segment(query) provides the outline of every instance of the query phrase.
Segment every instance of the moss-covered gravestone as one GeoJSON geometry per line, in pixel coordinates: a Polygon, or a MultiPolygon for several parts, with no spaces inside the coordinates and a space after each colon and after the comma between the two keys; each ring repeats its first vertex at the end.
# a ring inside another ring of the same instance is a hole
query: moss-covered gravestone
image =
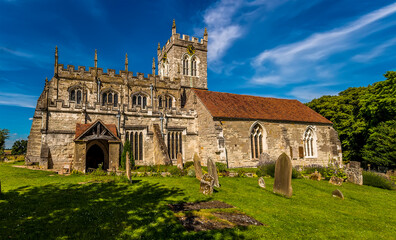
{"type": "Polygon", "coordinates": [[[194,155],[193,161],[194,159],[194,165],[196,177],[199,180],[203,179],[202,178],[202,173],[201,162],[199,157],[196,152],[194,155]]]}
{"type": "Polygon", "coordinates": [[[214,181],[214,186],[216,187],[220,187],[219,182],[217,170],[215,163],[211,158],[208,158],[207,162],[208,174],[213,177],[214,181]]]}
{"type": "Polygon", "coordinates": [[[292,196],[292,188],[291,184],[292,172],[292,164],[290,158],[284,153],[282,153],[278,158],[275,165],[275,176],[274,185],[273,189],[274,193],[277,193],[289,198],[292,196]]]}

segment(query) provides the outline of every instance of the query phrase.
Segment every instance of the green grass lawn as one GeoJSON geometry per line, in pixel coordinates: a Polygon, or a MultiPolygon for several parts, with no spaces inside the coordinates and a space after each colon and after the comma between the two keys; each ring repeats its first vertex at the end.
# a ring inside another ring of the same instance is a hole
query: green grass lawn
{"type": "Polygon", "coordinates": [[[15,168],[10,164],[0,163],[0,176],[2,191],[0,199],[0,239],[396,239],[396,192],[367,186],[361,186],[345,183],[340,187],[333,186],[326,181],[319,182],[302,179],[292,179],[293,198],[287,199],[272,193],[273,178],[265,178],[267,190],[258,188],[257,178],[220,178],[221,188],[211,197],[204,196],[199,191],[199,182],[195,178],[185,177],[152,177],[134,178],[134,184],[127,184],[122,178],[111,176],[73,175],[69,176],[55,175],[49,172],[15,168]],[[266,226],[241,227],[227,230],[216,230],[204,232],[187,232],[167,206],[168,203],[202,201],[219,200],[235,206],[239,210],[265,224],[266,226]],[[331,192],[338,188],[344,193],[345,201],[332,197],[331,192]]]}

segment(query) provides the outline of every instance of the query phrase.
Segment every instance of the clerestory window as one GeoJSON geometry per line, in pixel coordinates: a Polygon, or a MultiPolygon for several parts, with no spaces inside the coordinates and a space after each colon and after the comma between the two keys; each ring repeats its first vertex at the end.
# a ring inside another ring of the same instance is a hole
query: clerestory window
{"type": "Polygon", "coordinates": [[[170,109],[172,108],[174,99],[173,97],[168,95],[163,95],[165,96],[159,96],[158,101],[159,108],[170,109]]]}
{"type": "Polygon", "coordinates": [[[114,92],[110,91],[109,91],[102,94],[102,106],[108,105],[110,104],[117,108],[118,105],[118,94],[114,92]]]}
{"type": "Polygon", "coordinates": [[[132,97],[132,107],[140,106],[143,109],[145,109],[147,105],[147,96],[143,95],[145,94],[137,93],[139,94],[134,94],[132,97]]]}

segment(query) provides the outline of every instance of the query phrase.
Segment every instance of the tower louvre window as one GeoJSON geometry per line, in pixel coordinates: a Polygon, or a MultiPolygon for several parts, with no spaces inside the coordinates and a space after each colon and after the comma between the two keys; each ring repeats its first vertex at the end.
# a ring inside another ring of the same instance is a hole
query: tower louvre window
{"type": "Polygon", "coordinates": [[[191,76],[197,76],[197,61],[195,57],[194,57],[191,62],[191,76]]]}
{"type": "Polygon", "coordinates": [[[83,97],[83,93],[81,89],[74,89],[69,92],[69,99],[70,101],[74,101],[78,104],[81,104],[83,97]]]}
{"type": "Polygon", "coordinates": [[[183,75],[188,75],[189,73],[189,65],[188,56],[184,56],[183,61],[183,75]]]}

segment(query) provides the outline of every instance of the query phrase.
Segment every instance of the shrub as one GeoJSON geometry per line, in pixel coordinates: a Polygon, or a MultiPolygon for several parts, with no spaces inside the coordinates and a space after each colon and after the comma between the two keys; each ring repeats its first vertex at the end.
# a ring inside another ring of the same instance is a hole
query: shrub
{"type": "Polygon", "coordinates": [[[237,169],[237,171],[238,175],[236,176],[241,177],[248,177],[244,174],[248,172],[246,170],[241,168],[242,169],[237,169]]]}
{"type": "Polygon", "coordinates": [[[269,176],[274,177],[275,173],[275,163],[271,163],[269,164],[261,165],[256,172],[257,176],[261,177],[262,176],[269,176]]]}
{"type": "Polygon", "coordinates": [[[218,162],[214,163],[216,164],[216,167],[219,173],[223,173],[227,172],[227,165],[223,163],[218,162]]]}
{"type": "Polygon", "coordinates": [[[363,172],[363,184],[366,185],[390,190],[395,187],[392,183],[391,181],[380,175],[372,172],[364,171],[363,172]]]}
{"type": "Polygon", "coordinates": [[[195,177],[196,175],[194,166],[190,166],[187,170],[187,176],[191,177],[195,177]]]}
{"type": "Polygon", "coordinates": [[[301,172],[296,169],[297,168],[292,168],[292,178],[294,179],[298,178],[302,178],[302,176],[301,172]]]}
{"type": "Polygon", "coordinates": [[[98,164],[98,168],[91,172],[90,174],[96,176],[106,176],[107,174],[108,173],[101,168],[103,168],[103,164],[98,164]]]}
{"type": "Polygon", "coordinates": [[[184,169],[188,169],[189,167],[194,165],[194,162],[192,161],[187,161],[189,162],[185,162],[184,165],[184,169]]]}
{"type": "Polygon", "coordinates": [[[172,176],[183,176],[183,171],[176,167],[177,168],[171,168],[170,171],[169,171],[172,176]]]}

